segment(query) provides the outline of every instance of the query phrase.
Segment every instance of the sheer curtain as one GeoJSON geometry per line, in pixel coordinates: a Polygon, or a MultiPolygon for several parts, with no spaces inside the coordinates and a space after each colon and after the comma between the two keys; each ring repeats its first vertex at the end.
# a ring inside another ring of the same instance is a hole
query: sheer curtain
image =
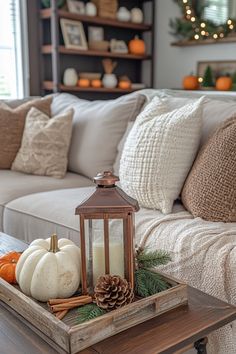
{"type": "Polygon", "coordinates": [[[13,98],[20,98],[27,94],[27,59],[27,55],[25,55],[27,48],[27,35],[25,23],[26,18],[25,7],[25,0],[0,0],[0,98],[4,98],[8,99],[13,98]]]}

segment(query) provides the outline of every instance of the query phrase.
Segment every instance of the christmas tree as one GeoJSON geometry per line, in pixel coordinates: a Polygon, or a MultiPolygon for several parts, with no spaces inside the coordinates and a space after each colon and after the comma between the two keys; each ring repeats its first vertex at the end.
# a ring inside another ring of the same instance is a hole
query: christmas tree
{"type": "Polygon", "coordinates": [[[235,71],[232,76],[232,81],[233,83],[232,90],[236,91],[236,71],[235,71]]]}
{"type": "Polygon", "coordinates": [[[204,87],[214,87],[214,83],[213,78],[212,70],[210,66],[207,66],[207,67],[204,74],[202,85],[204,87]]]}

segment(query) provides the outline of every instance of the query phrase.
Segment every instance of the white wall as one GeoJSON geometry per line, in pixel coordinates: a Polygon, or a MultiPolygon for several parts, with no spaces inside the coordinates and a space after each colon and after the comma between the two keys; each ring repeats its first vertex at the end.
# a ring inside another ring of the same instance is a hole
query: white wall
{"type": "Polygon", "coordinates": [[[169,44],[176,40],[170,33],[169,22],[170,18],[180,17],[180,12],[179,7],[175,4],[173,0],[157,0],[156,25],[156,40],[155,59],[156,63],[155,84],[155,88],[180,88],[181,86],[182,78],[186,75],[190,74],[192,71],[196,72],[198,61],[219,60],[236,60],[236,43],[225,44],[203,45],[187,47],[173,47],[169,44]]]}

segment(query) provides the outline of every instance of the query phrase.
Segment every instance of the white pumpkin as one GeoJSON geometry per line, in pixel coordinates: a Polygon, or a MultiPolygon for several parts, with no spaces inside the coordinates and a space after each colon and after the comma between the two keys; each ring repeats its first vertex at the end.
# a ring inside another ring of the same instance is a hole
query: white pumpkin
{"type": "Polygon", "coordinates": [[[48,239],[38,239],[32,242],[26,251],[23,252],[17,264],[16,271],[16,279],[23,293],[45,303],[51,298],[66,298],[72,296],[78,288],[80,283],[80,264],[81,260],[80,253],[80,249],[71,241],[67,239],[61,239],[58,241],[56,235],[52,235],[52,237],[48,239]]]}

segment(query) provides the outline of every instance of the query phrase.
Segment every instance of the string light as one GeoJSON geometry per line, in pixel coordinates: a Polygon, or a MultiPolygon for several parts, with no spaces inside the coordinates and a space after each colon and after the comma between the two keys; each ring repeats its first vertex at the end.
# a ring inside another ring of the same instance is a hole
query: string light
{"type": "MultiPolygon", "coordinates": [[[[191,6],[189,5],[188,0],[182,0],[185,10],[185,18],[193,23],[193,28],[195,32],[194,39],[199,41],[200,37],[200,36],[205,37],[209,37],[210,35],[208,31],[206,30],[207,28],[207,23],[203,22],[199,23],[201,24],[196,24],[198,19],[194,16],[194,12],[191,6]]],[[[216,39],[220,38],[224,38],[227,34],[227,33],[235,28],[233,21],[229,18],[226,23],[228,26],[228,32],[222,25],[222,28],[218,28],[219,31],[224,31],[226,32],[215,33],[211,34],[212,38],[216,39]]]]}
{"type": "Polygon", "coordinates": [[[201,77],[199,77],[198,80],[199,83],[202,83],[203,82],[203,78],[201,77]]]}

